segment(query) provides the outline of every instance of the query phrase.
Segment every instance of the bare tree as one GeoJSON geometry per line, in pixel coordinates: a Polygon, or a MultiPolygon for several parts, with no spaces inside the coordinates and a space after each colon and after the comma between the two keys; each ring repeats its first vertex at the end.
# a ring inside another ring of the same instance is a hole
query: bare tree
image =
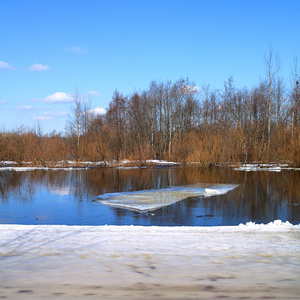
{"type": "Polygon", "coordinates": [[[283,80],[280,78],[277,79],[276,90],[276,118],[277,126],[279,126],[281,124],[282,120],[282,109],[284,94],[284,87],[283,80]]]}
{"type": "Polygon", "coordinates": [[[292,74],[292,81],[293,89],[291,98],[292,102],[291,109],[292,109],[291,118],[291,127],[292,137],[294,137],[295,133],[295,129],[297,126],[297,118],[298,118],[297,114],[299,103],[299,97],[300,83],[299,85],[300,78],[298,74],[298,61],[296,57],[294,60],[294,68],[292,74]]]}
{"type": "Polygon", "coordinates": [[[111,140],[111,144],[115,159],[119,160],[121,151],[126,152],[127,148],[126,132],[127,128],[126,124],[127,120],[126,119],[127,109],[126,104],[127,106],[127,97],[125,97],[118,91],[116,89],[113,95],[112,100],[109,104],[109,108],[106,114],[106,120],[108,124],[113,131],[114,135],[111,140]]]}
{"type": "Polygon", "coordinates": [[[209,88],[210,89],[209,85],[203,85],[202,88],[201,92],[202,96],[202,114],[204,125],[206,125],[208,124],[208,120],[210,113],[209,115],[210,109],[210,104],[209,100],[210,92],[209,88]]]}
{"type": "Polygon", "coordinates": [[[229,125],[232,123],[233,117],[233,103],[235,95],[236,90],[234,86],[234,81],[232,76],[231,75],[228,79],[228,81],[224,83],[223,103],[224,109],[224,118],[225,124],[229,125]]]}
{"type": "Polygon", "coordinates": [[[73,99],[73,105],[71,109],[71,114],[68,115],[68,118],[66,128],[67,134],[74,138],[76,142],[75,143],[75,153],[77,161],[79,159],[80,145],[80,141],[82,130],[82,121],[84,110],[84,102],[80,95],[79,94],[78,90],[76,89],[73,99]]]}
{"type": "Polygon", "coordinates": [[[82,125],[82,134],[85,135],[87,134],[90,127],[91,127],[91,123],[94,116],[92,112],[91,111],[91,101],[89,96],[87,100],[88,101],[83,101],[82,106],[83,111],[82,112],[81,116],[82,120],[81,119],[82,125]]]}
{"type": "Polygon", "coordinates": [[[268,89],[268,124],[267,128],[268,148],[268,156],[269,154],[270,149],[271,133],[271,122],[272,106],[274,95],[276,78],[280,68],[280,63],[278,57],[274,57],[273,51],[271,46],[270,45],[268,56],[264,56],[264,61],[266,68],[267,75],[268,89]]]}

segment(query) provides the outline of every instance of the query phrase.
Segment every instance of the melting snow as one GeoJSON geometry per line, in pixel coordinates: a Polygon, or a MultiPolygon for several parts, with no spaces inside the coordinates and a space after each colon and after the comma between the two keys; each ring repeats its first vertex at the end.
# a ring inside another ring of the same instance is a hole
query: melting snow
{"type": "Polygon", "coordinates": [[[1,298],[20,299],[25,296],[30,299],[38,299],[53,298],[57,293],[61,299],[86,298],[92,294],[102,299],[181,299],[239,298],[246,297],[253,299],[272,297],[279,299],[299,299],[300,226],[278,220],[267,225],[250,223],[241,226],[205,227],[170,227],[110,226],[0,225],[0,260],[1,264],[0,281],[0,294],[1,298]],[[25,295],[22,291],[29,291],[25,295]]]}
{"type": "Polygon", "coordinates": [[[285,166],[286,165],[281,166],[277,166],[270,164],[272,165],[264,164],[245,164],[238,168],[234,168],[234,170],[239,171],[245,171],[249,172],[250,171],[264,171],[277,172],[281,172],[283,166],[284,168],[285,166]]]}
{"type": "Polygon", "coordinates": [[[47,167],[0,167],[0,171],[11,171],[22,172],[29,171],[42,170],[46,171],[53,170],[62,170],[66,171],[79,170],[85,170],[89,169],[85,167],[83,168],[71,167],[63,168],[59,167],[55,168],[47,167]]]}

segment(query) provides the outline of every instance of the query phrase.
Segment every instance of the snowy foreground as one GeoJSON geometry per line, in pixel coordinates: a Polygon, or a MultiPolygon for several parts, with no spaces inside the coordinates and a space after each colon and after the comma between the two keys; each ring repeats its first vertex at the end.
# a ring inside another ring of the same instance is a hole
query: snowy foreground
{"type": "Polygon", "coordinates": [[[293,225],[277,221],[266,225],[251,224],[229,227],[152,227],[130,226],[98,226],[0,225],[0,298],[15,299],[188,299],[209,299],[213,298],[248,299],[268,298],[273,299],[300,299],[300,225],[293,225]]]}

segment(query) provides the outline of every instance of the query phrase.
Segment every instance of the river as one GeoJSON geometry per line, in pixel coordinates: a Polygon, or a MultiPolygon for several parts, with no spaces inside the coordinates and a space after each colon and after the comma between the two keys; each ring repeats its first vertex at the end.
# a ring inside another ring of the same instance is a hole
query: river
{"type": "Polygon", "coordinates": [[[220,167],[204,169],[179,167],[166,168],[112,169],[114,168],[57,170],[5,171],[0,171],[0,224],[49,225],[131,225],[154,226],[229,226],[247,222],[266,223],[279,219],[294,224],[300,224],[300,171],[292,170],[284,170],[277,172],[259,171],[255,172],[237,171],[231,168],[224,168],[220,167]],[[223,195],[190,197],[170,205],[148,212],[140,212],[122,208],[106,206],[96,201],[98,196],[107,193],[128,192],[190,185],[193,184],[213,185],[220,184],[234,184],[239,186],[223,195]]]}

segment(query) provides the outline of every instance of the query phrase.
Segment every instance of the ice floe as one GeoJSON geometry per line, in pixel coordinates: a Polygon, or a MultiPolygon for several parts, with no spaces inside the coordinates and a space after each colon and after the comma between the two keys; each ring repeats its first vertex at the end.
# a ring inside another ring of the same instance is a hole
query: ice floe
{"type": "Polygon", "coordinates": [[[101,195],[96,198],[98,202],[105,205],[139,211],[152,211],[162,207],[167,206],[187,198],[190,197],[208,197],[225,194],[231,190],[235,189],[238,185],[230,184],[193,184],[193,185],[170,187],[159,189],[114,193],[108,193],[101,195]]]}

